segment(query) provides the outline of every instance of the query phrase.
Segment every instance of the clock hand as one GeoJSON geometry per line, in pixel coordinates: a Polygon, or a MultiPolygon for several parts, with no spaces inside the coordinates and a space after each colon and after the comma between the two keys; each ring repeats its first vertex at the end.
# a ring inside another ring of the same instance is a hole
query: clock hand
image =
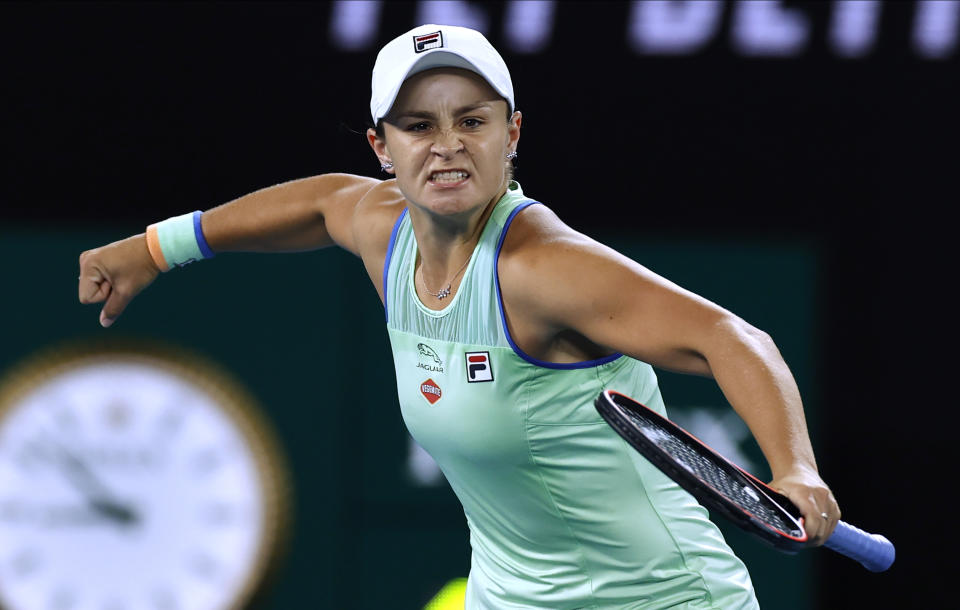
{"type": "Polygon", "coordinates": [[[79,506],[67,505],[39,506],[34,508],[35,513],[33,518],[45,526],[55,528],[96,526],[102,524],[105,518],[103,513],[95,509],[89,504],[79,506]]]}
{"type": "Polygon", "coordinates": [[[93,499],[90,502],[90,506],[99,513],[119,523],[126,525],[131,525],[136,523],[139,519],[138,515],[133,509],[126,505],[111,500],[93,499]]]}
{"type": "Polygon", "coordinates": [[[114,496],[94,473],[85,462],[58,443],[50,441],[56,450],[59,458],[57,462],[69,480],[83,495],[91,508],[102,515],[122,524],[132,524],[139,520],[136,513],[126,505],[116,500],[114,496]]]}
{"type": "Polygon", "coordinates": [[[107,490],[103,483],[92,471],[87,464],[61,446],[59,449],[67,467],[67,472],[72,474],[71,479],[86,497],[89,504],[95,511],[120,523],[131,524],[137,520],[136,514],[127,506],[114,499],[114,494],[107,490]]]}

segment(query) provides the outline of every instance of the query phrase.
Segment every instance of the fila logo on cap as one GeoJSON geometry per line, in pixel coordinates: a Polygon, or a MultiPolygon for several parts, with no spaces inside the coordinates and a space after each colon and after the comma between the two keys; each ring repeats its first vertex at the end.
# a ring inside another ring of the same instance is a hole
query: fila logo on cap
{"type": "Polygon", "coordinates": [[[414,41],[415,53],[420,53],[431,49],[443,47],[442,32],[440,31],[429,34],[414,36],[414,41]]]}
{"type": "Polygon", "coordinates": [[[466,352],[466,363],[467,381],[471,383],[478,382],[491,382],[494,380],[489,352],[466,352]]]}

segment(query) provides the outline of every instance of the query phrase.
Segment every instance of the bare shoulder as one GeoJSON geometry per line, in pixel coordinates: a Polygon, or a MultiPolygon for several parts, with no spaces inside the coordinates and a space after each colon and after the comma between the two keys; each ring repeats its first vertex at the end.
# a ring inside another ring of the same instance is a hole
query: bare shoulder
{"type": "Polygon", "coordinates": [[[368,252],[381,250],[385,253],[394,224],[407,203],[394,178],[390,180],[381,181],[368,191],[358,203],[355,211],[353,227],[354,236],[362,257],[368,252]]]}
{"type": "Polygon", "coordinates": [[[516,216],[505,238],[498,262],[498,271],[506,321],[514,340],[528,355],[551,362],[575,362],[593,359],[611,354],[610,346],[592,337],[583,321],[606,315],[600,302],[602,296],[610,292],[604,287],[621,282],[616,275],[629,261],[591,238],[567,225],[550,209],[541,205],[533,205],[526,208],[516,216]]]}
{"type": "Polygon", "coordinates": [[[622,258],[611,249],[566,224],[549,208],[543,205],[531,205],[516,216],[504,240],[498,264],[501,282],[505,287],[535,287],[539,293],[537,277],[555,278],[564,277],[570,282],[575,280],[574,272],[581,269],[587,270],[599,259],[622,258]]]}
{"type": "Polygon", "coordinates": [[[357,204],[352,226],[354,242],[370,278],[379,293],[382,291],[381,280],[391,233],[396,222],[407,203],[397,184],[395,179],[383,181],[371,188],[357,204]]]}
{"type": "Polygon", "coordinates": [[[554,307],[552,299],[562,291],[565,295],[564,301],[589,306],[596,304],[598,292],[617,293],[629,288],[635,291],[648,292],[655,288],[676,291],[678,287],[647,269],[639,263],[595,239],[568,226],[549,208],[534,205],[527,208],[517,216],[504,241],[498,268],[502,284],[511,286],[518,295],[529,295],[554,307]]]}
{"type": "MultiPolygon", "coordinates": [[[[523,335],[525,329],[530,329],[535,337],[545,337],[563,329],[555,306],[570,302],[569,295],[580,293],[580,277],[592,273],[588,259],[600,247],[598,243],[564,223],[554,211],[544,205],[531,205],[520,212],[514,219],[506,235],[498,260],[498,274],[503,300],[514,326],[512,333],[523,335]]],[[[532,339],[527,342],[532,345],[539,341],[532,339]]]]}
{"type": "MultiPolygon", "coordinates": [[[[541,206],[530,206],[517,216],[505,239],[498,267],[504,305],[518,335],[533,349],[539,349],[549,361],[564,348],[567,354],[575,351],[562,343],[564,337],[575,336],[577,345],[583,338],[595,345],[629,355],[663,368],[700,374],[710,373],[699,353],[730,314],[718,306],[654,273],[637,262],[566,225],[551,211],[541,206]]],[[[580,353],[591,355],[589,349],[580,353]]]]}
{"type": "Polygon", "coordinates": [[[604,308],[617,307],[626,291],[638,296],[663,281],[638,263],[563,222],[551,209],[541,205],[533,205],[518,214],[508,232],[498,262],[498,270],[504,302],[513,310],[517,320],[523,320],[547,334],[571,329],[583,332],[583,321],[600,314],[604,308]]]}

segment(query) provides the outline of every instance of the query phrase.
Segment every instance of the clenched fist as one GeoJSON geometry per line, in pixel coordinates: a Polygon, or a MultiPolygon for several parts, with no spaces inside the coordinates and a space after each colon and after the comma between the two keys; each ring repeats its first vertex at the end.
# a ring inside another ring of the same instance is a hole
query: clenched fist
{"type": "Polygon", "coordinates": [[[78,292],[80,302],[85,304],[105,302],[100,314],[100,322],[103,327],[109,327],[124,310],[131,300],[152,282],[160,272],[149,253],[144,235],[140,234],[82,253],[79,258],[80,270],[78,292]]]}

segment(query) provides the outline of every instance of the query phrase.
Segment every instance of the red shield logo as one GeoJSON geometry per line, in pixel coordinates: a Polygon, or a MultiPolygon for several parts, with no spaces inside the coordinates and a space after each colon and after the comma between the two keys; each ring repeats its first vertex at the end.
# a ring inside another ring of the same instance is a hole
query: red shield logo
{"type": "Polygon", "coordinates": [[[435,404],[442,396],[442,392],[440,388],[432,379],[429,379],[420,384],[420,392],[430,404],[435,404]]]}

